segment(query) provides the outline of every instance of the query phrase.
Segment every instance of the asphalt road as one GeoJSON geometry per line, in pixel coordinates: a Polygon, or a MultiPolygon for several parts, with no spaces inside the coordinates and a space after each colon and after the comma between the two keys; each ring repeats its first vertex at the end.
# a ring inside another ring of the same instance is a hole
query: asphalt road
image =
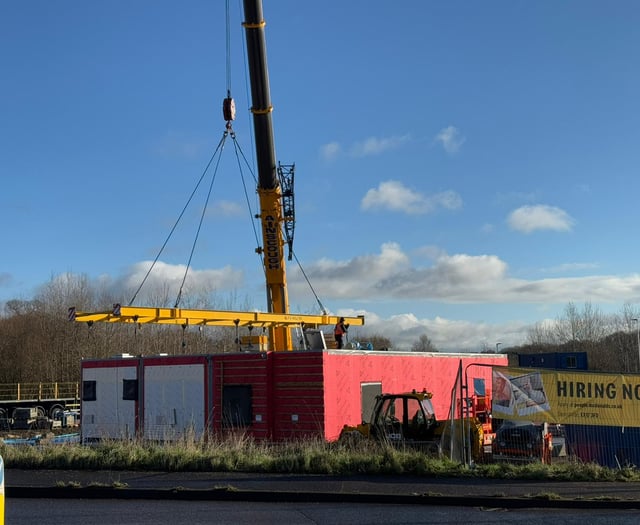
{"type": "Polygon", "coordinates": [[[354,476],[342,477],[305,475],[201,472],[195,473],[140,472],[124,471],[23,470],[5,469],[5,492],[7,498],[122,499],[265,502],[385,504],[520,508],[623,509],[640,509],[640,482],[541,482],[463,478],[432,478],[401,476],[354,476]]]}
{"type": "Polygon", "coordinates": [[[156,525],[160,524],[183,525],[211,524],[248,525],[272,524],[283,525],[341,525],[347,523],[356,523],[360,525],[384,525],[459,524],[466,523],[495,525],[499,524],[556,525],[572,524],[581,525],[634,525],[638,522],[637,511],[610,509],[553,509],[543,508],[509,509],[498,507],[467,507],[368,503],[304,503],[296,502],[258,503],[239,501],[228,502],[212,501],[174,501],[69,499],[71,500],[8,498],[6,502],[6,525],[61,525],[113,524],[126,525],[156,525]]]}

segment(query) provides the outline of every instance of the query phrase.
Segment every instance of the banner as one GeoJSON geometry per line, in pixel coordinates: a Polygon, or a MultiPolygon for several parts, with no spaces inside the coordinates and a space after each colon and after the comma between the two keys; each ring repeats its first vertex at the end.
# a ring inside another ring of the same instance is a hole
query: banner
{"type": "Polygon", "coordinates": [[[494,418],[539,422],[629,427],[640,427],[640,376],[586,372],[494,367],[492,378],[492,413],[494,418]]]}

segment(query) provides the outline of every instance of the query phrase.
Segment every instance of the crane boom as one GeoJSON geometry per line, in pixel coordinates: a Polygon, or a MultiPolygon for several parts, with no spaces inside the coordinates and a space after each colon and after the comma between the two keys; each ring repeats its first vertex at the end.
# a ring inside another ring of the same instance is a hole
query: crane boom
{"type": "MultiPolygon", "coordinates": [[[[248,63],[252,98],[252,108],[258,175],[258,191],[260,203],[260,217],[262,229],[263,245],[257,251],[262,255],[266,281],[267,308],[270,313],[289,314],[289,308],[284,251],[282,200],[282,190],[278,182],[272,120],[272,110],[267,63],[263,13],[261,0],[244,0],[244,26],[246,35],[248,63]]],[[[273,327],[270,339],[272,350],[291,350],[292,346],[290,330],[286,327],[273,327]]]]}
{"type": "MultiPolygon", "coordinates": [[[[258,174],[258,191],[260,202],[260,215],[263,238],[263,245],[255,250],[262,256],[266,281],[268,313],[141,307],[114,305],[112,310],[97,312],[82,312],[73,307],[69,308],[69,321],[85,322],[90,326],[95,322],[174,324],[185,326],[194,326],[258,327],[269,331],[269,341],[270,351],[295,350],[291,334],[292,326],[301,329],[336,323],[341,319],[354,326],[364,326],[364,316],[341,317],[326,315],[312,315],[290,314],[289,309],[284,251],[285,240],[284,229],[290,250],[293,238],[293,166],[277,166],[273,136],[272,113],[266,55],[262,0],[244,0],[244,22],[252,97],[252,107],[258,174]]],[[[223,112],[228,125],[235,117],[235,105],[230,95],[223,102],[223,112]]]]}

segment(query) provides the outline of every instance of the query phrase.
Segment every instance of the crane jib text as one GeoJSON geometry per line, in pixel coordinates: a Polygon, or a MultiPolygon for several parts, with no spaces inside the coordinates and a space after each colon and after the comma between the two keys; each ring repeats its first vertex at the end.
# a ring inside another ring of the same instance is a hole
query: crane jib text
{"type": "Polygon", "coordinates": [[[266,259],[265,263],[268,270],[280,270],[281,260],[280,247],[278,239],[278,226],[277,222],[273,216],[270,215],[265,218],[265,227],[266,259]]]}

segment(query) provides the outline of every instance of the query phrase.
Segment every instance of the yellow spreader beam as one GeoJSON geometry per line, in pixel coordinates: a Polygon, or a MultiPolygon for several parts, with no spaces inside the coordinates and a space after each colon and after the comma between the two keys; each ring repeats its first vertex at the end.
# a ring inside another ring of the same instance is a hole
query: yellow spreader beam
{"type": "MultiPolygon", "coordinates": [[[[150,323],[194,326],[263,327],[267,328],[280,327],[294,327],[317,328],[323,325],[335,325],[342,316],[324,315],[294,314],[282,314],[258,312],[248,312],[170,308],[140,307],[123,306],[116,304],[111,311],[93,312],[78,312],[75,307],[69,308],[69,320],[79,322],[91,323],[96,322],[118,322],[143,324],[150,323]]],[[[343,316],[346,324],[357,326],[364,326],[364,316],[349,317],[343,316]]]]}

